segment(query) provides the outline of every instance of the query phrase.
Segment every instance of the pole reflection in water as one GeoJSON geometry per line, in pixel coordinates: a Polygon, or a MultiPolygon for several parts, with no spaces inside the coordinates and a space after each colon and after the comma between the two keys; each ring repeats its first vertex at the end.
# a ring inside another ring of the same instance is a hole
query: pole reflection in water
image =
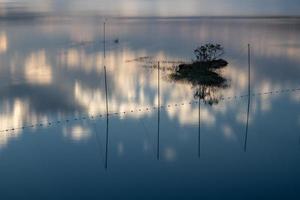
{"type": "Polygon", "coordinates": [[[106,42],[105,44],[106,40],[106,21],[104,21],[103,26],[103,44],[104,42],[103,48],[104,52],[103,50],[104,54],[104,59],[106,56],[106,42]]]}
{"type": "Polygon", "coordinates": [[[105,169],[107,169],[108,163],[108,149],[109,139],[108,131],[109,118],[108,120],[109,115],[108,98],[108,94],[107,77],[107,73],[105,64],[106,50],[106,46],[105,48],[106,42],[106,35],[105,31],[106,26],[106,22],[104,22],[104,68],[105,84],[105,91],[106,107],[106,140],[105,157],[105,169]]]}
{"type": "MultiPolygon", "coordinates": [[[[200,133],[200,108],[201,104],[200,106],[201,100],[201,98],[199,94],[198,102],[198,156],[200,159],[200,150],[201,152],[200,147],[201,136],[200,133]]],[[[200,94],[200,85],[199,87],[199,92],[200,94]]]]}
{"type": "Polygon", "coordinates": [[[248,134],[249,122],[249,118],[250,102],[250,88],[251,90],[250,85],[251,84],[250,79],[251,78],[250,75],[251,71],[250,66],[251,68],[250,58],[251,54],[250,53],[250,44],[248,44],[248,98],[247,111],[246,128],[245,136],[244,147],[244,152],[248,151],[247,150],[247,146],[248,134]]]}
{"type": "Polygon", "coordinates": [[[158,120],[157,125],[158,123],[157,130],[157,160],[161,159],[160,158],[160,62],[158,62],[158,72],[157,70],[158,84],[157,92],[158,98],[158,114],[157,118],[158,120]]]}
{"type": "Polygon", "coordinates": [[[104,65],[105,84],[105,88],[106,100],[106,142],[105,157],[105,169],[107,169],[108,159],[108,146],[109,140],[108,129],[109,119],[108,108],[109,110],[108,105],[108,96],[107,79],[106,68],[104,65]]]}
{"type": "Polygon", "coordinates": [[[105,157],[105,169],[107,169],[108,165],[108,151],[109,137],[108,133],[109,131],[109,125],[108,127],[109,123],[108,115],[107,114],[106,121],[106,142],[105,157]]]}
{"type": "Polygon", "coordinates": [[[101,162],[103,162],[104,164],[105,160],[103,152],[103,146],[101,142],[101,140],[98,133],[97,132],[97,125],[95,121],[92,122],[93,129],[95,133],[95,136],[96,144],[99,148],[99,154],[101,158],[101,162]]]}

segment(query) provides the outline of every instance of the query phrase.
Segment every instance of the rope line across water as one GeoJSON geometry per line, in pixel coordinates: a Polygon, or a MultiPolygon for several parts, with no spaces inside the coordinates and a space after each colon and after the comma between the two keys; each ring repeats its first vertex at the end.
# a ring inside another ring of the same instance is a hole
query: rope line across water
{"type": "MultiPolygon", "coordinates": [[[[198,104],[198,101],[193,100],[193,101],[178,103],[171,104],[158,106],[147,106],[143,108],[133,109],[126,111],[109,113],[87,116],[83,116],[66,119],[59,120],[46,122],[41,122],[36,124],[28,125],[20,127],[10,128],[0,130],[0,133],[12,132],[18,130],[22,130],[32,128],[37,128],[54,126],[55,125],[66,124],[73,121],[95,120],[107,117],[120,116],[128,115],[130,114],[144,112],[149,112],[153,110],[160,108],[164,109],[162,108],[168,109],[172,107],[178,107],[186,105],[197,104],[198,104]]],[[[294,92],[300,91],[300,88],[296,88],[294,89],[288,89],[272,91],[256,93],[253,93],[250,95],[251,97],[267,95],[272,95],[285,93],[294,92]]],[[[248,97],[248,95],[239,95],[241,96],[236,95],[238,96],[234,96],[224,97],[220,98],[220,102],[225,101],[236,100],[248,97]]]]}

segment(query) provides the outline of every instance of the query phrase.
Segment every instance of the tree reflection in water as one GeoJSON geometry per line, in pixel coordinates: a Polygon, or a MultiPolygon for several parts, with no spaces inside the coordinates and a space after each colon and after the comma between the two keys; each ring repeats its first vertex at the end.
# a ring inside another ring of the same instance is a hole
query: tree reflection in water
{"type": "Polygon", "coordinates": [[[194,98],[197,99],[203,100],[203,102],[212,105],[218,103],[221,97],[218,92],[222,89],[229,87],[227,79],[223,77],[221,73],[221,69],[222,69],[228,65],[227,61],[220,59],[214,59],[212,60],[197,60],[190,64],[181,64],[175,68],[171,74],[169,74],[168,78],[170,81],[179,82],[187,84],[191,84],[194,89],[195,87],[194,98]]]}

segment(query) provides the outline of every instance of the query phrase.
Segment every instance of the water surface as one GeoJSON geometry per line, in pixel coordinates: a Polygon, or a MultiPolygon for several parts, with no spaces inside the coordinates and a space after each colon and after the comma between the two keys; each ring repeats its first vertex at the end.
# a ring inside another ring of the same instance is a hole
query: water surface
{"type": "Polygon", "coordinates": [[[0,30],[0,184],[1,198],[6,199],[60,199],[72,198],[135,199],[171,198],[176,199],[218,199],[222,198],[241,199],[269,199],[299,199],[300,160],[299,105],[300,98],[299,83],[300,45],[299,41],[300,23],[299,19],[248,19],[230,18],[226,19],[178,18],[108,19],[106,23],[106,55],[104,59],[103,19],[98,18],[43,18],[21,21],[1,20],[0,30]],[[224,57],[230,65],[218,72],[228,80],[228,87],[212,91],[209,95],[219,101],[211,105],[195,97],[196,87],[188,83],[181,83],[169,80],[169,69],[182,62],[192,62],[195,47],[208,42],[217,42],[225,47],[224,57]],[[251,85],[248,91],[248,44],[251,44],[251,85]],[[106,98],[104,65],[106,66],[107,92],[109,117],[106,116],[106,98]],[[158,77],[157,62],[162,66],[158,77]]]}

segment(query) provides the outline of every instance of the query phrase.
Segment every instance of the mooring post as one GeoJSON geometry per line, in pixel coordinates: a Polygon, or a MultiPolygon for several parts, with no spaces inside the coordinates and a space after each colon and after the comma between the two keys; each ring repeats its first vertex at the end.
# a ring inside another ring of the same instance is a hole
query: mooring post
{"type": "Polygon", "coordinates": [[[104,47],[103,45],[104,50],[103,48],[104,52],[104,59],[106,56],[106,21],[104,21],[103,26],[103,39],[104,47]]]}
{"type": "Polygon", "coordinates": [[[106,122],[106,140],[105,155],[105,170],[107,170],[108,166],[108,151],[109,137],[108,132],[109,134],[108,127],[109,129],[108,124],[108,117],[107,115],[106,122]]]}
{"type": "Polygon", "coordinates": [[[108,93],[107,80],[106,67],[104,66],[105,82],[105,92],[106,96],[105,94],[106,102],[106,152],[105,165],[106,170],[107,168],[107,164],[108,148],[108,123],[109,113],[108,98],[108,93]]]}
{"type": "Polygon", "coordinates": [[[106,114],[108,118],[109,112],[108,97],[108,91],[107,80],[107,76],[106,67],[104,64],[104,69],[105,83],[105,92],[106,96],[105,94],[106,104],[106,114]]]}
{"type": "Polygon", "coordinates": [[[200,90],[200,85],[199,88],[199,92],[198,107],[198,156],[200,159],[200,151],[201,153],[200,144],[201,139],[200,130],[200,118],[201,120],[200,115],[200,108],[201,104],[200,106],[201,101],[200,90]]]}
{"type": "Polygon", "coordinates": [[[158,68],[157,72],[158,82],[157,94],[158,98],[157,102],[158,106],[158,119],[157,134],[157,160],[161,159],[160,158],[160,62],[158,62],[158,68]]]}
{"type": "Polygon", "coordinates": [[[251,53],[251,48],[249,43],[248,45],[248,91],[250,94],[250,90],[251,76],[251,57],[250,59],[251,53]]]}
{"type": "Polygon", "coordinates": [[[251,48],[249,43],[248,45],[248,100],[247,111],[246,128],[245,136],[244,147],[244,152],[248,151],[247,150],[248,131],[249,125],[249,118],[250,106],[250,102],[251,98],[250,95],[251,95],[250,91],[251,87],[250,88],[251,80],[251,57],[250,59],[251,55],[251,48]]]}
{"type": "Polygon", "coordinates": [[[108,96],[108,91],[107,76],[107,72],[105,64],[106,52],[106,22],[104,21],[103,27],[103,31],[104,37],[103,35],[104,43],[103,55],[104,57],[104,69],[105,91],[106,109],[106,140],[105,157],[105,169],[107,169],[108,163],[108,145],[109,141],[108,128],[109,113],[108,96]]]}

